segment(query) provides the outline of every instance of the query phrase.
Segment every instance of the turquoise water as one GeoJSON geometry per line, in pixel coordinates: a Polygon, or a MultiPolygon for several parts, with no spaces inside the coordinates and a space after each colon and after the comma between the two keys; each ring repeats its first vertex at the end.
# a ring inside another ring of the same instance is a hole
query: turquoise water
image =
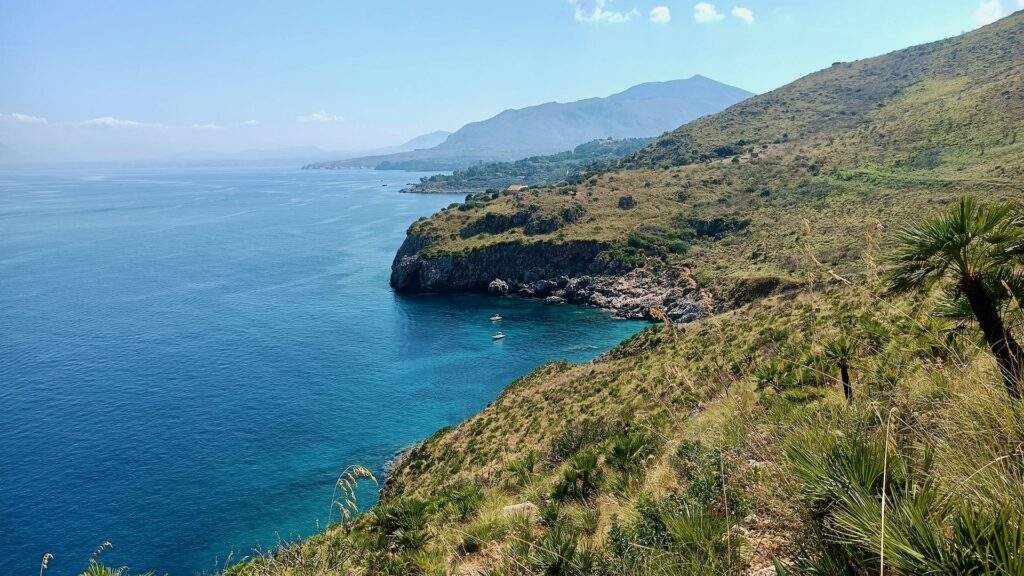
{"type": "Polygon", "coordinates": [[[640,323],[615,321],[597,310],[481,296],[398,296],[387,287],[390,262],[410,222],[458,199],[453,197],[398,194],[399,187],[421,176],[409,173],[301,171],[288,168],[242,169],[69,169],[0,171],[0,535],[0,555],[9,574],[35,574],[45,551],[55,555],[47,575],[77,574],[98,544],[109,539],[115,547],[103,555],[109,563],[179,575],[212,570],[230,554],[245,556],[253,546],[313,533],[326,520],[334,478],[346,465],[360,463],[378,470],[396,451],[483,408],[507,383],[549,360],[586,361],[643,327],[640,323]],[[506,340],[492,343],[489,315],[500,312],[506,340]]]}

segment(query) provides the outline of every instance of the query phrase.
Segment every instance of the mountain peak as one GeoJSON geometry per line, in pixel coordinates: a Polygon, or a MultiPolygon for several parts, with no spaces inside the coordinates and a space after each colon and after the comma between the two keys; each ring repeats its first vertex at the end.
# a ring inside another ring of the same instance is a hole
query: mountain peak
{"type": "Polygon", "coordinates": [[[432,147],[399,154],[358,158],[329,164],[333,167],[358,166],[449,170],[467,167],[479,161],[505,161],[572,150],[578,145],[601,139],[624,139],[653,137],[700,117],[718,112],[754,94],[699,75],[691,78],[641,84],[604,98],[590,98],[568,103],[550,102],[524,108],[506,110],[486,120],[467,124],[432,147]]]}

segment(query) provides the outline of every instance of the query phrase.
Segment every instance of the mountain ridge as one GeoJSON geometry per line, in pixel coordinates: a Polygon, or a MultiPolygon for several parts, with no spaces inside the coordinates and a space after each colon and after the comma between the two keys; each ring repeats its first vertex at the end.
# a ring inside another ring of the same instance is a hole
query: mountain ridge
{"type": "Polygon", "coordinates": [[[682,123],[720,110],[753,94],[699,75],[688,79],[640,84],[606,97],[597,97],[565,103],[551,102],[523,108],[505,110],[485,120],[469,123],[453,133],[443,142],[433,148],[395,155],[373,156],[316,164],[313,168],[370,167],[385,169],[454,169],[463,168],[480,161],[509,161],[531,156],[557,153],[594,140],[610,138],[620,139],[656,136],[682,123]]]}

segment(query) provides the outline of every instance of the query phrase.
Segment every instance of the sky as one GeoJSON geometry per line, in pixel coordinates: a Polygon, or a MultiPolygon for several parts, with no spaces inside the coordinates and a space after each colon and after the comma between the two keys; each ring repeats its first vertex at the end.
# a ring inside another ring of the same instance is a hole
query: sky
{"type": "Polygon", "coordinates": [[[506,109],[608,95],[640,83],[684,78],[699,74],[761,94],[833,63],[863,58],[965,32],[1024,7],[1024,0],[723,0],[702,2],[666,0],[330,0],[319,1],[181,0],[173,2],[141,0],[0,0],[0,158],[31,160],[99,160],[156,157],[197,150],[220,152],[305,146],[348,152],[392,145],[433,130],[453,130],[506,109]]]}

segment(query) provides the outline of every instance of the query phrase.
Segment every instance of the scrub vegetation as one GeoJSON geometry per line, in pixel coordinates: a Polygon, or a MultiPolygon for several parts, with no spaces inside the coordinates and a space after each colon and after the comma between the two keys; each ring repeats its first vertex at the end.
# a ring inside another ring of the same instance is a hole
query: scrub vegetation
{"type": "Polygon", "coordinates": [[[411,227],[435,241],[427,254],[458,254],[497,242],[603,241],[612,246],[606,256],[695,283],[714,295],[716,315],[690,324],[652,325],[591,364],[551,363],[508,385],[493,404],[455,428],[442,430],[408,453],[388,480],[379,504],[309,539],[228,569],[231,575],[381,574],[558,575],[782,574],[799,575],[1024,574],[1024,406],[1019,399],[1024,241],[1024,58],[1024,12],[962,36],[858,62],[842,63],[684,126],[628,157],[576,174],[560,185],[473,197],[411,227]],[[483,218],[510,224],[488,232],[462,234],[483,218]],[[557,218],[555,230],[526,232],[527,222],[557,218]]]}

